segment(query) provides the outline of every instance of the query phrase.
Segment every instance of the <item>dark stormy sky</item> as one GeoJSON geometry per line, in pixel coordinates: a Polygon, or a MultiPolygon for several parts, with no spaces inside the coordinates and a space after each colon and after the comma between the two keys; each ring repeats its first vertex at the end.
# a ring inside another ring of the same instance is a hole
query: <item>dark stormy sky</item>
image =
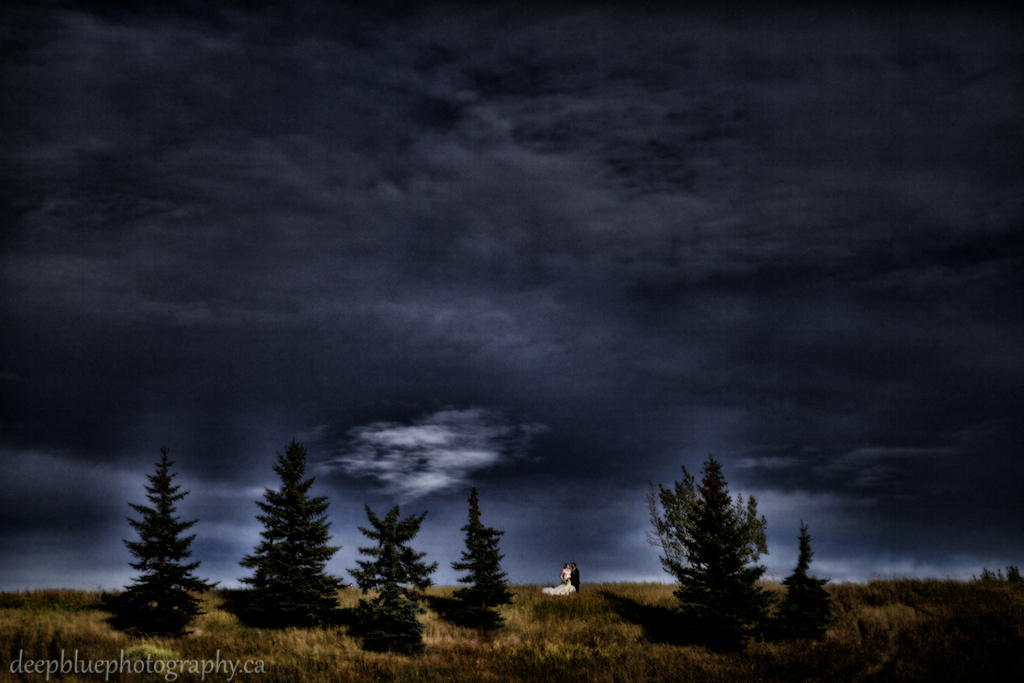
{"type": "Polygon", "coordinates": [[[365,506],[429,513],[415,545],[441,564],[435,581],[454,584],[470,486],[479,487],[484,523],[503,530],[504,567],[514,583],[553,583],[563,562],[576,560],[586,581],[668,580],[645,539],[647,483],[670,483],[714,454],[735,493],[754,496],[768,521],[768,576],[784,577],[794,566],[800,520],[811,526],[815,574],[838,581],[894,576],[969,577],[982,569],[1024,563],[1024,270],[1024,48],[1019,17],[982,11],[877,8],[723,10],[576,4],[546,8],[504,5],[172,4],[134,9],[57,2],[7,3],[0,13],[0,278],[0,589],[122,586],[132,576],[122,538],[135,538],[125,519],[165,445],[189,494],[178,511],[196,524],[199,575],[234,586],[259,533],[255,502],[276,481],[271,464],[293,438],[306,444],[315,493],[328,496],[337,554],[328,569],[351,581],[365,506]]]}

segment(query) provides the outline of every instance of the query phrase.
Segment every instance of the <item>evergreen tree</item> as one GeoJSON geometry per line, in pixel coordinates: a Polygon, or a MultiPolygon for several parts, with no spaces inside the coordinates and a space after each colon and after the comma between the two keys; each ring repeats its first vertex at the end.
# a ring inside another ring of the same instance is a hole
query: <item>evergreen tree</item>
{"type": "Polygon", "coordinates": [[[325,565],[339,548],[328,545],[330,523],[326,521],[328,505],[327,497],[310,497],[309,492],[315,478],[305,479],[306,449],[293,440],[283,456],[279,454],[274,470],[282,480],[280,490],[265,489],[265,502],[256,501],[263,514],[256,517],[265,526],[260,544],[239,563],[255,571],[253,576],[240,579],[252,588],[245,600],[244,617],[251,623],[272,627],[307,626],[330,621],[336,612],[340,580],[325,573],[325,565]]]}
{"type": "Polygon", "coordinates": [[[775,636],[781,638],[809,638],[820,639],[831,621],[833,614],[831,596],[824,587],[828,580],[810,577],[807,573],[813,552],[810,546],[810,537],[807,531],[807,526],[801,521],[798,563],[793,573],[783,581],[788,591],[773,621],[775,636]]]}
{"type": "Polygon", "coordinates": [[[418,533],[426,513],[399,520],[400,508],[396,505],[383,520],[378,518],[367,505],[366,510],[371,528],[359,527],[360,531],[378,545],[358,549],[371,560],[356,560],[360,568],[349,570],[364,594],[371,589],[379,592],[371,601],[360,599],[356,612],[358,624],[355,632],[362,637],[364,649],[375,651],[392,651],[410,655],[423,649],[422,635],[423,627],[417,616],[424,611],[419,605],[420,592],[433,584],[429,576],[438,566],[436,562],[428,565],[423,560],[427,553],[418,553],[408,545],[418,533]]]}
{"type": "Polygon", "coordinates": [[[461,604],[454,614],[455,619],[465,625],[487,628],[499,628],[503,623],[503,618],[494,608],[511,602],[512,594],[508,589],[505,573],[501,571],[500,562],[503,556],[499,551],[499,537],[505,533],[485,526],[480,521],[477,488],[472,488],[469,500],[469,523],[461,529],[466,535],[466,549],[462,554],[462,562],[453,562],[452,567],[457,571],[470,572],[458,581],[469,585],[454,592],[454,596],[461,604]]]}
{"type": "Polygon", "coordinates": [[[139,560],[129,565],[141,573],[125,591],[114,599],[112,605],[117,625],[123,629],[148,635],[167,636],[184,635],[186,627],[192,619],[202,613],[195,593],[209,590],[214,585],[193,575],[201,562],[185,562],[191,555],[190,546],[196,535],[180,536],[196,524],[197,520],[183,521],[175,515],[175,503],[186,496],[172,481],[177,474],[169,472],[174,463],[168,460],[169,449],[162,447],[162,459],[156,464],[156,474],[148,475],[147,497],[151,506],[128,503],[142,518],[138,520],[127,519],[139,536],[139,541],[124,541],[131,554],[139,560]]]}
{"type": "Polygon", "coordinates": [[[687,639],[721,649],[739,648],[748,638],[759,635],[767,619],[768,594],[755,585],[766,569],[753,563],[767,550],[764,531],[768,522],[762,517],[758,520],[753,496],[745,506],[741,495],[733,505],[719,463],[710,456],[703,469],[701,485],[697,486],[684,467],[684,480],[675,484],[674,491],[661,487],[647,496],[655,532],[648,535],[649,543],[661,547],[665,553],[661,558],[664,569],[679,581],[680,588],[674,593],[681,603],[680,612],[687,639]]]}

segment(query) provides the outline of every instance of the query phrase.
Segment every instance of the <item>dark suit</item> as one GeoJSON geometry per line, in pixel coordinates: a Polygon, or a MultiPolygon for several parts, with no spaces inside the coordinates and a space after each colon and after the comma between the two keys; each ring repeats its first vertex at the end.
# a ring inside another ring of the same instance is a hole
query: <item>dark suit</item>
{"type": "Polygon", "coordinates": [[[579,572],[578,568],[573,568],[571,572],[570,582],[576,590],[578,593],[580,589],[580,583],[579,572]]]}

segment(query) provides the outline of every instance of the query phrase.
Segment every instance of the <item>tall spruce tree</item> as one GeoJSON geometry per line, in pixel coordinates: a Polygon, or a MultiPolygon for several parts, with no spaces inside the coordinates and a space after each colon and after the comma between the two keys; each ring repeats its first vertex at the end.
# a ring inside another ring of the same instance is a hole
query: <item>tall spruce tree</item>
{"type": "Polygon", "coordinates": [[[760,635],[767,619],[768,594],[755,584],[765,571],[765,567],[753,564],[767,549],[764,531],[768,522],[762,517],[758,520],[755,500],[751,496],[745,506],[741,495],[733,504],[719,463],[710,456],[704,465],[701,484],[697,486],[683,467],[684,480],[675,484],[674,491],[661,487],[656,491],[652,488],[648,501],[654,532],[648,535],[649,543],[662,548],[665,554],[661,559],[664,569],[678,580],[680,587],[674,593],[681,603],[679,610],[685,638],[718,649],[740,648],[748,638],[760,635]]]}
{"type": "Polygon", "coordinates": [[[306,449],[293,440],[283,456],[279,454],[274,470],[282,480],[280,490],[265,489],[265,502],[256,501],[263,514],[256,517],[265,526],[260,544],[239,563],[255,571],[253,576],[240,579],[252,588],[245,600],[244,617],[250,623],[269,627],[308,626],[331,621],[336,613],[340,580],[325,573],[325,565],[339,548],[330,545],[329,524],[326,520],[328,505],[327,497],[310,497],[309,492],[315,478],[305,479],[306,449]]]}
{"type": "Polygon", "coordinates": [[[364,594],[371,590],[379,591],[373,600],[360,599],[356,612],[357,622],[356,634],[361,636],[364,649],[411,654],[421,651],[424,647],[422,639],[423,626],[417,616],[424,611],[419,605],[420,592],[433,584],[429,576],[439,565],[435,562],[429,565],[422,560],[427,554],[417,552],[407,545],[417,536],[426,513],[399,520],[400,508],[396,505],[383,520],[377,517],[367,505],[366,510],[371,528],[359,527],[360,531],[378,545],[371,547],[360,547],[358,552],[372,559],[356,561],[360,568],[349,570],[364,594]]]}
{"type": "Polygon", "coordinates": [[[798,563],[793,573],[782,582],[787,587],[787,593],[772,622],[774,637],[785,639],[794,638],[806,638],[821,639],[833,617],[831,594],[824,587],[829,581],[808,576],[809,565],[813,554],[810,544],[810,537],[807,527],[801,520],[798,563]]]}
{"type": "Polygon", "coordinates": [[[503,625],[503,618],[494,608],[511,602],[513,594],[509,591],[505,573],[501,571],[500,562],[503,556],[499,550],[499,537],[505,533],[486,526],[481,523],[477,488],[472,488],[469,500],[469,523],[461,529],[466,535],[466,549],[462,554],[462,562],[452,562],[453,570],[469,572],[457,581],[470,585],[454,591],[454,597],[461,603],[453,614],[455,620],[465,625],[486,628],[497,628],[503,625]]]}
{"type": "Polygon", "coordinates": [[[148,635],[167,636],[183,635],[188,624],[201,613],[196,593],[208,590],[215,585],[193,575],[201,562],[185,562],[191,555],[190,546],[196,535],[180,535],[195,525],[197,520],[183,521],[175,515],[176,503],[184,498],[188,492],[179,492],[180,486],[171,484],[177,473],[170,473],[173,462],[168,460],[169,449],[161,447],[162,458],[156,465],[156,474],[147,475],[150,484],[146,489],[150,506],[128,503],[142,517],[137,520],[129,518],[129,524],[139,534],[140,541],[123,541],[137,561],[129,565],[141,573],[125,591],[114,599],[111,606],[115,614],[115,623],[123,629],[148,635]]]}

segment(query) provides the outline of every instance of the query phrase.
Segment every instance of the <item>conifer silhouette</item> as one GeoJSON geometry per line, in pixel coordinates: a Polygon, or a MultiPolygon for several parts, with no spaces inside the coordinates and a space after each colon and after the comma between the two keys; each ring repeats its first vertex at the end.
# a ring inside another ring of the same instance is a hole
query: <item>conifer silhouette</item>
{"type": "Polygon", "coordinates": [[[361,636],[364,649],[412,654],[421,651],[424,647],[422,639],[423,625],[417,616],[424,611],[419,605],[420,592],[433,584],[429,576],[438,566],[436,562],[428,565],[423,560],[427,553],[417,553],[408,544],[416,537],[426,513],[399,520],[400,508],[396,505],[383,520],[378,517],[365,505],[371,528],[359,527],[360,531],[377,545],[373,547],[360,547],[358,552],[372,559],[356,561],[360,568],[349,570],[364,593],[371,590],[380,591],[372,600],[361,599],[355,611],[357,621],[356,634],[361,636]]]}
{"type": "Polygon", "coordinates": [[[773,630],[775,637],[784,639],[797,638],[809,638],[820,639],[826,630],[833,617],[831,595],[824,587],[828,581],[808,576],[809,565],[813,554],[810,544],[810,537],[807,527],[801,520],[798,563],[792,574],[783,581],[787,589],[787,593],[773,620],[773,630]]]}
{"type": "Polygon", "coordinates": [[[137,520],[129,518],[129,523],[139,536],[139,541],[123,541],[131,553],[139,561],[130,563],[131,567],[141,573],[122,594],[113,599],[111,606],[114,612],[116,625],[125,630],[147,635],[168,636],[184,635],[188,624],[201,613],[199,600],[194,594],[208,590],[215,585],[193,575],[201,562],[185,562],[191,555],[190,546],[196,535],[180,535],[195,525],[198,520],[184,521],[175,516],[176,504],[189,492],[178,492],[181,487],[171,484],[176,474],[170,472],[173,462],[168,460],[169,448],[161,447],[162,458],[156,465],[156,474],[146,476],[151,484],[146,489],[150,506],[128,503],[142,517],[137,520]]]}
{"type": "Polygon", "coordinates": [[[650,544],[661,547],[665,553],[661,559],[666,571],[674,575],[681,586],[674,593],[681,603],[679,610],[685,639],[719,649],[740,648],[748,638],[759,636],[767,620],[768,594],[755,584],[766,570],[763,566],[753,564],[761,554],[767,552],[764,531],[766,520],[757,517],[755,501],[752,496],[744,507],[741,495],[733,505],[719,462],[710,457],[704,464],[701,483],[697,486],[684,467],[684,481],[676,483],[673,491],[662,487],[648,495],[648,503],[655,532],[647,538],[650,544]]]}
{"type": "Polygon", "coordinates": [[[466,535],[466,549],[462,554],[462,562],[452,562],[453,570],[470,572],[458,581],[469,585],[454,592],[454,597],[461,603],[452,616],[464,625],[486,628],[497,628],[503,625],[503,617],[493,608],[510,603],[513,594],[509,591],[505,573],[501,571],[500,562],[502,558],[499,549],[499,537],[505,533],[483,525],[480,520],[479,502],[477,488],[472,488],[469,500],[469,523],[461,529],[466,535]]]}
{"type": "Polygon", "coordinates": [[[309,491],[315,478],[305,479],[306,449],[293,440],[283,456],[279,454],[274,470],[281,479],[281,488],[276,491],[266,488],[263,501],[256,502],[263,514],[256,516],[265,526],[260,544],[239,563],[244,567],[254,569],[254,575],[240,580],[251,587],[243,608],[244,619],[252,624],[271,627],[306,626],[332,621],[336,613],[340,580],[325,573],[325,565],[339,548],[328,545],[330,523],[326,521],[328,505],[327,497],[309,497],[309,491]]]}

